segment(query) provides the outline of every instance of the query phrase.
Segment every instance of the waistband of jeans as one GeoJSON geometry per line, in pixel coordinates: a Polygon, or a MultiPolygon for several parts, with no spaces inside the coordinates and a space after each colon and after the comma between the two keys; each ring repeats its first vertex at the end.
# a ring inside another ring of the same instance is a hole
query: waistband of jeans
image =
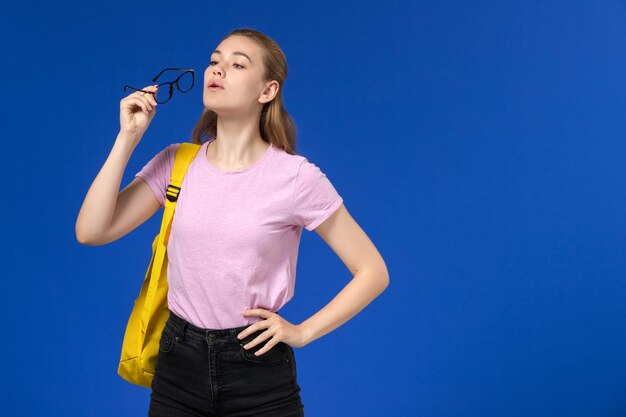
{"type": "Polygon", "coordinates": [[[169,320],[176,328],[182,332],[183,336],[190,333],[202,339],[209,337],[226,341],[239,343],[241,341],[236,337],[239,333],[251,325],[250,324],[234,328],[220,329],[206,329],[198,327],[170,311],[169,320]]]}

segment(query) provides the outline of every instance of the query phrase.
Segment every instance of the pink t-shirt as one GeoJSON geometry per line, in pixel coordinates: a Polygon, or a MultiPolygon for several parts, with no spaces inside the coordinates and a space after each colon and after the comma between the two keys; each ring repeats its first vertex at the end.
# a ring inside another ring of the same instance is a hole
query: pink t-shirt
{"type": "MultiPolygon", "coordinates": [[[[245,317],[240,313],[245,309],[260,308],[276,312],[292,298],[294,293],[297,258],[302,228],[312,231],[332,214],[344,202],[325,174],[315,165],[300,155],[292,155],[272,145],[260,159],[242,170],[226,172],[220,170],[207,161],[206,146],[214,139],[209,139],[201,147],[185,175],[174,216],[167,248],[168,260],[168,307],[172,312],[199,327],[209,329],[221,329],[248,325],[264,319],[256,316],[245,317]]],[[[180,143],[175,143],[166,147],[151,159],[136,175],[146,181],[159,201],[164,205],[175,153],[180,143]]]]}

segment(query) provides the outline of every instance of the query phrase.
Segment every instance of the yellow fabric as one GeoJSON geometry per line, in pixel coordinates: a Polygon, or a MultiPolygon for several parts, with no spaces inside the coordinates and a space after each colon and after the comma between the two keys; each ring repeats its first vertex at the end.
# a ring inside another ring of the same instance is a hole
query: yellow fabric
{"type": "Polygon", "coordinates": [[[118,370],[118,374],[128,382],[148,388],[151,388],[161,335],[169,315],[167,300],[168,287],[167,280],[167,267],[168,263],[166,250],[172,220],[179,191],[186,171],[202,145],[185,142],[178,147],[176,152],[169,185],[166,194],[166,202],[160,231],[154,239],[152,245],[152,256],[143,283],[140,293],[135,302],[126,328],[118,370]]]}

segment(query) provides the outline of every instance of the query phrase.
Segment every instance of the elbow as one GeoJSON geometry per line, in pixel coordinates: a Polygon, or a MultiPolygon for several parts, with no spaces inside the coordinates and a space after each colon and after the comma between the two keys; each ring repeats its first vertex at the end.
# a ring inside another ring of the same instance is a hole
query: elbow
{"type": "Polygon", "coordinates": [[[94,245],[93,245],[87,240],[77,236],[77,242],[83,245],[88,246],[96,246],[94,245]]]}
{"type": "Polygon", "coordinates": [[[76,238],[77,242],[83,245],[92,246],[90,243],[90,242],[84,235],[80,234],[77,231],[76,236],[76,238]]]}
{"type": "Polygon", "coordinates": [[[75,235],[77,242],[84,245],[88,245],[89,244],[86,235],[80,226],[79,222],[78,220],[75,224],[75,235]]]}
{"type": "Polygon", "coordinates": [[[78,243],[79,243],[86,246],[100,246],[104,243],[100,243],[94,239],[91,239],[77,236],[77,239],[78,243]]]}
{"type": "Polygon", "coordinates": [[[371,284],[376,287],[381,294],[388,286],[390,281],[388,270],[383,260],[382,262],[373,264],[362,268],[357,268],[355,271],[355,276],[360,272],[367,271],[366,275],[371,284]]]}
{"type": "Polygon", "coordinates": [[[77,226],[75,228],[75,234],[77,242],[83,245],[90,246],[97,246],[99,245],[95,243],[96,241],[95,236],[89,234],[83,231],[77,226]]]}
{"type": "Polygon", "coordinates": [[[371,281],[378,289],[381,294],[389,285],[389,275],[386,267],[383,263],[382,265],[378,265],[369,269],[370,273],[369,274],[371,281]]]}
{"type": "Polygon", "coordinates": [[[86,237],[85,236],[83,232],[79,229],[78,222],[77,222],[75,226],[75,236],[78,243],[86,245],[87,243],[86,237]]]}
{"type": "Polygon", "coordinates": [[[383,284],[383,292],[389,285],[390,279],[388,274],[387,273],[384,277],[383,284]]]}
{"type": "Polygon", "coordinates": [[[386,263],[382,257],[381,258],[377,266],[377,269],[382,277],[386,288],[388,285],[390,280],[389,277],[389,272],[386,263]]]}
{"type": "Polygon", "coordinates": [[[383,284],[383,292],[389,285],[389,283],[390,281],[388,269],[387,268],[383,261],[382,269],[381,267],[381,273],[383,284]]]}

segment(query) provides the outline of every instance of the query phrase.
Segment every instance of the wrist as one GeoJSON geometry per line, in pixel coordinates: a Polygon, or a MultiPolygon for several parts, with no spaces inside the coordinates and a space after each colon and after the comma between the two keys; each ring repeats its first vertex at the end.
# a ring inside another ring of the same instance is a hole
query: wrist
{"type": "Polygon", "coordinates": [[[119,131],[118,136],[117,134],[116,142],[121,142],[127,145],[129,145],[133,147],[137,145],[142,137],[144,135],[133,132],[119,131]]]}
{"type": "Polygon", "coordinates": [[[302,346],[304,346],[308,344],[313,340],[312,338],[312,334],[309,328],[303,323],[302,323],[298,325],[299,330],[300,328],[301,336],[301,340],[302,346]]]}

